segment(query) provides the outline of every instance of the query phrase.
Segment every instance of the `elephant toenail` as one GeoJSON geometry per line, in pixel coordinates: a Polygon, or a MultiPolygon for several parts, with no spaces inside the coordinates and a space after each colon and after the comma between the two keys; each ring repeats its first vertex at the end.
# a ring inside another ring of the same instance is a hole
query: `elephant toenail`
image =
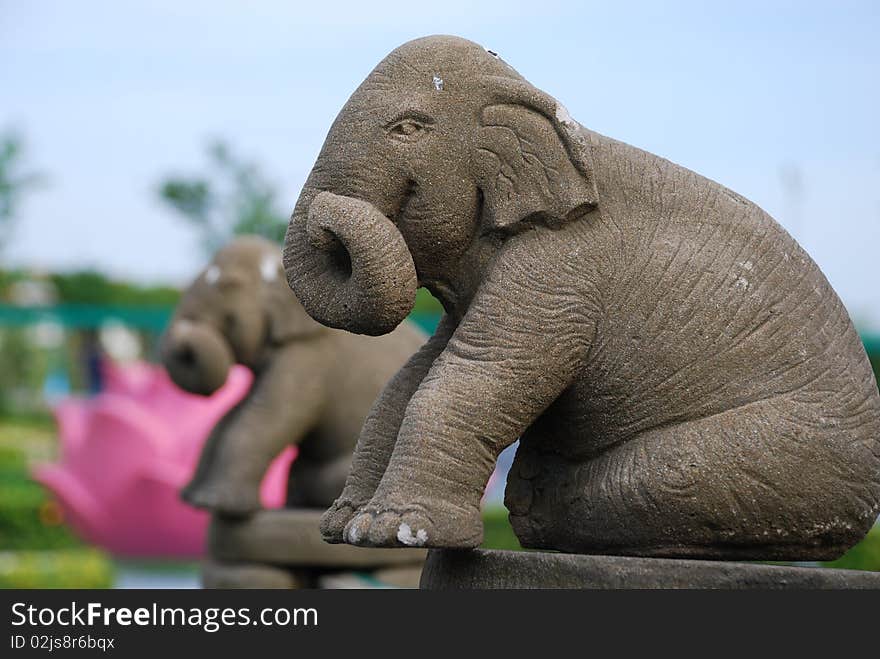
{"type": "Polygon", "coordinates": [[[397,539],[403,544],[407,546],[424,546],[428,539],[427,532],[423,529],[419,529],[414,535],[410,526],[405,523],[401,523],[398,530],[397,539]]]}

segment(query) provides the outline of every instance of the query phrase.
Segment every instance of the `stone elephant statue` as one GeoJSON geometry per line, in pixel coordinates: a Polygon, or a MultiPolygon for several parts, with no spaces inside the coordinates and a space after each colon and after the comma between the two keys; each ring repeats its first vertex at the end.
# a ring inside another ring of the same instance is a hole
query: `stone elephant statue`
{"type": "Polygon", "coordinates": [[[373,546],[473,547],[482,540],[479,500],[500,451],[521,437],[505,496],[513,528],[524,546],[578,552],[705,557],[826,559],[838,555],[861,537],[877,518],[880,495],[880,396],[866,354],[843,305],[813,261],[777,223],[757,206],[721,185],[659,157],[588,130],[572,119],[562,104],[530,84],[493,53],[461,38],[437,36],[411,41],[390,53],[356,90],[336,118],[296,205],[286,236],[283,261],[290,285],[311,316],[325,325],[371,335],[392,331],[411,309],[416,288],[423,285],[442,301],[446,313],[434,336],[385,388],[362,432],[345,489],[321,521],[326,540],[373,546]]]}
{"type": "Polygon", "coordinates": [[[243,364],[254,372],[254,382],[247,396],[218,423],[208,438],[195,473],[181,495],[192,505],[231,515],[245,515],[259,509],[259,485],[271,461],[288,445],[298,445],[298,456],[291,469],[288,505],[325,508],[341,491],[361,425],[382,386],[424,342],[423,334],[407,322],[386,337],[364,337],[322,327],[308,316],[289,289],[282,272],[280,248],[263,238],[247,236],[238,238],[222,249],[184,294],[161,344],[162,360],[173,382],[189,392],[207,395],[221,387],[233,362],[243,364]]]}

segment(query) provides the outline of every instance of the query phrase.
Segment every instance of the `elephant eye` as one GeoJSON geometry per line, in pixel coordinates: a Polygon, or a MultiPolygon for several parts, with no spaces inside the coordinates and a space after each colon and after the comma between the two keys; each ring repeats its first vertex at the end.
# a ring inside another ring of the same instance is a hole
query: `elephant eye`
{"type": "Polygon", "coordinates": [[[431,125],[427,122],[415,118],[411,116],[407,116],[390,123],[386,128],[387,132],[391,137],[400,141],[409,142],[413,142],[419,139],[431,129],[431,125]]]}

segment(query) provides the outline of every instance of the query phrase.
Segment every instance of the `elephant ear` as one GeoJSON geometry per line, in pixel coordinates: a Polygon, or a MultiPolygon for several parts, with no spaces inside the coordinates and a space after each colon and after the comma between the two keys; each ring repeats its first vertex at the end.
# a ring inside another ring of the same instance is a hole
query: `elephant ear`
{"type": "Polygon", "coordinates": [[[537,223],[558,227],[583,215],[597,207],[598,197],[593,179],[592,162],[586,141],[562,105],[524,81],[503,79],[495,84],[499,102],[483,108],[477,136],[475,159],[479,185],[484,198],[484,221],[488,228],[512,232],[537,223]]]}
{"type": "Polygon", "coordinates": [[[280,258],[274,255],[264,257],[260,264],[260,273],[264,294],[264,301],[268,322],[268,336],[270,343],[279,344],[313,335],[326,330],[326,328],[312,319],[306,312],[287,283],[280,258]]]}

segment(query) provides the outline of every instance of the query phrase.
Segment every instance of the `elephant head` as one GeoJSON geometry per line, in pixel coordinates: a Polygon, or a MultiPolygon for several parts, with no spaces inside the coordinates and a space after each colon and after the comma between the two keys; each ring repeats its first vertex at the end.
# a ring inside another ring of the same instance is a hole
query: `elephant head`
{"type": "Polygon", "coordinates": [[[308,316],[291,293],[284,280],[278,246],[264,239],[249,236],[236,239],[220,251],[184,294],[170,326],[162,341],[162,360],[172,380],[181,388],[192,393],[209,395],[222,386],[233,363],[240,363],[254,370],[261,369],[268,348],[323,330],[308,316]]]}
{"type": "Polygon", "coordinates": [[[586,135],[556,100],[534,87],[490,51],[459,37],[435,36],[408,42],[388,55],[355,91],[335,120],[293,212],[285,240],[284,265],[289,283],[309,314],[324,325],[373,336],[393,330],[411,310],[417,286],[426,286],[452,314],[465,308],[478,285],[478,273],[507,236],[539,223],[556,227],[590,212],[598,203],[586,135]]]}

